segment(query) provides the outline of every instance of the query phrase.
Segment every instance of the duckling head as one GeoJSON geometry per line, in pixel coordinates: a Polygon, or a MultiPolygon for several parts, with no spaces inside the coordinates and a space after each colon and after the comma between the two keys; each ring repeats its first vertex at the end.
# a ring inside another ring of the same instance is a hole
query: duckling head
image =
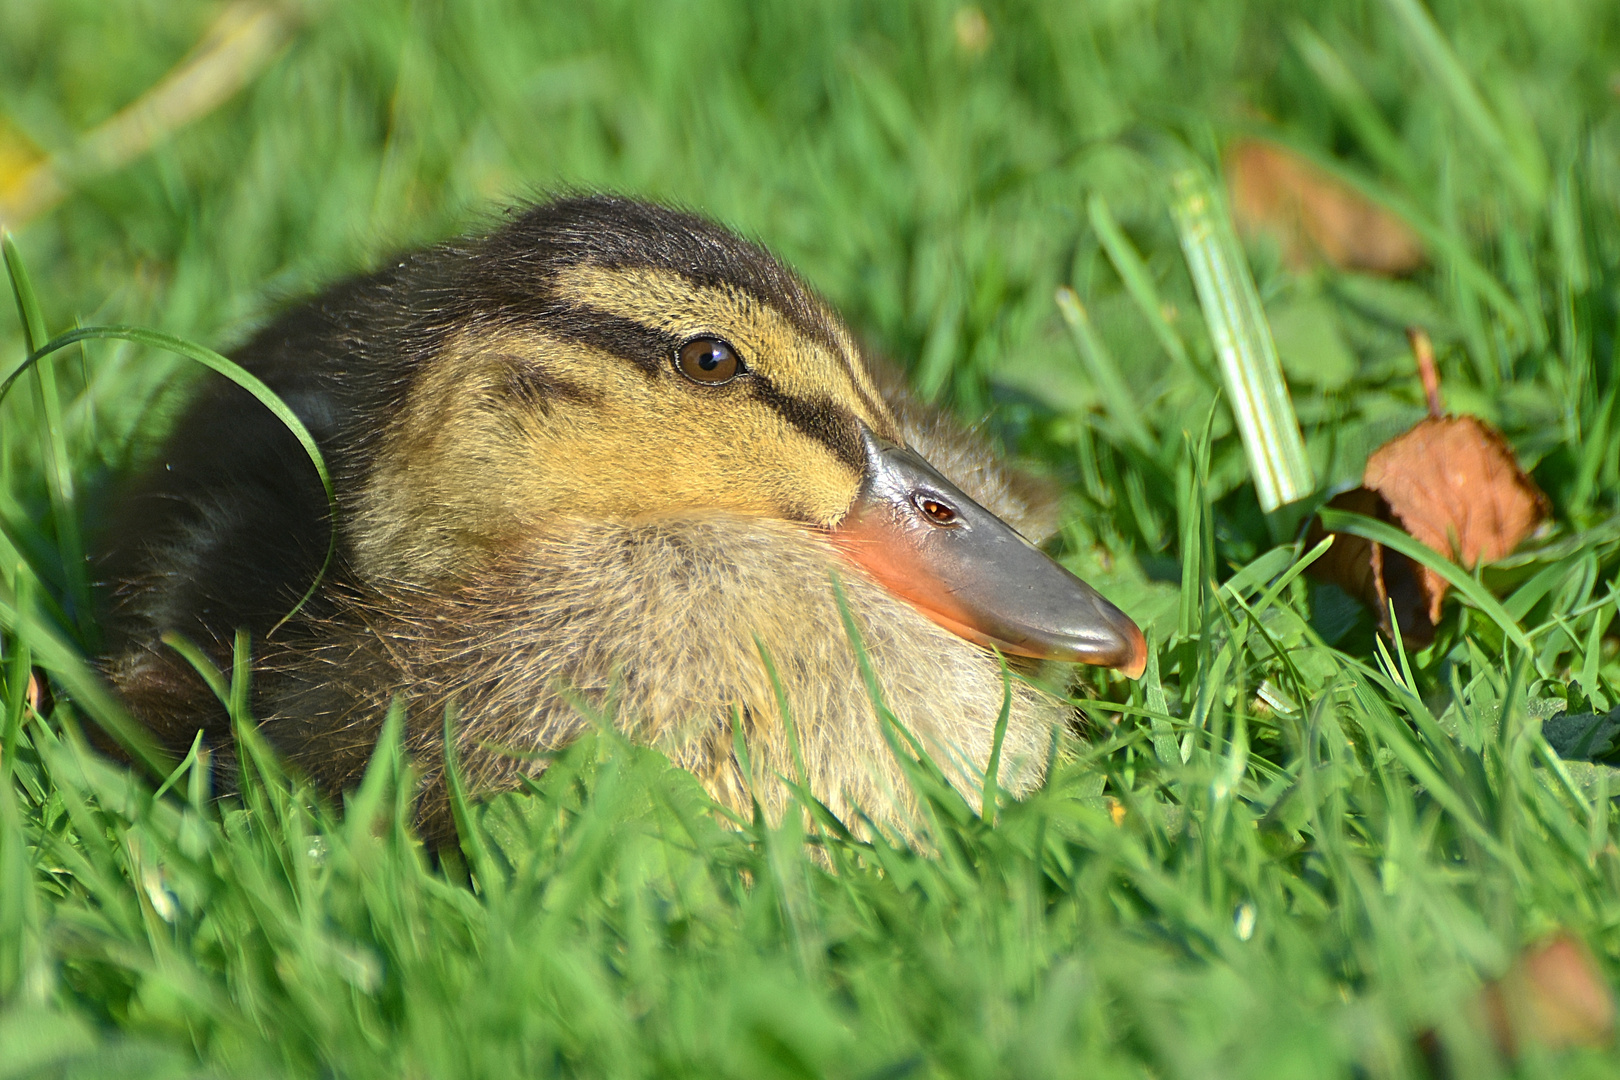
{"type": "Polygon", "coordinates": [[[370,472],[353,500],[347,540],[356,569],[368,579],[427,584],[467,575],[530,535],[584,519],[637,519],[709,513],[778,518],[824,536],[846,558],[936,622],[967,639],[1013,654],[1104,665],[1138,675],[1146,662],[1142,633],[1127,616],[973,500],[910,447],[847,329],[827,305],[766,251],[699,217],[627,200],[587,196],[539,206],[430,270],[438,276],[417,297],[436,345],[420,354],[376,433],[370,472]]]}

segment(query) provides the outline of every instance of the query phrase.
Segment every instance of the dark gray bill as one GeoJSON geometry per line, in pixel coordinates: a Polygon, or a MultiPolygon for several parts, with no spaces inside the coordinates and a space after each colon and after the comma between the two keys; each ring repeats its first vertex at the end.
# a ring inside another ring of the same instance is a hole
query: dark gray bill
{"type": "Polygon", "coordinates": [[[1146,664],[1146,645],[1141,631],[1129,617],[960,490],[913,450],[882,440],[863,428],[865,467],[863,483],[847,516],[831,533],[845,554],[888,588],[940,624],[963,637],[1011,654],[1113,667],[1135,679],[1146,664]]]}

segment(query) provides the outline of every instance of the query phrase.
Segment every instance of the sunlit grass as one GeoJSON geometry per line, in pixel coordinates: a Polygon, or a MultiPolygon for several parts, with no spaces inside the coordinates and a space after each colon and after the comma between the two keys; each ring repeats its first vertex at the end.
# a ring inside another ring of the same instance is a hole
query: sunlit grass
{"type": "MultiPolygon", "coordinates": [[[[0,1075],[1425,1076],[1419,1033],[1434,1032],[1460,1077],[1500,1071],[1474,998],[1525,944],[1560,926],[1586,939],[1611,977],[1620,973],[1620,872],[1607,767],[1556,760],[1538,730],[1551,713],[1620,705],[1616,626],[1620,515],[1620,13],[1610,4],[1243,3],[984,4],[982,27],[950,5],[416,4],[283,4],[292,44],[240,95],[125,168],[85,178],[54,211],[14,228],[38,289],[35,326],[0,317],[0,372],[75,324],[150,326],[225,351],[278,303],[407,246],[480,225],[508,198],[577,185],[688,203],[767,241],[825,292],[873,347],[905,365],[918,391],[978,422],[1069,493],[1062,557],[1150,629],[1155,655],[1141,683],[1087,671],[1076,690],[1083,714],[1044,790],[983,820],[921,764],[929,854],[844,837],[826,820],[721,824],[692,778],[604,733],[569,750],[530,792],[471,806],[462,852],[431,861],[407,832],[408,763],[388,738],[342,812],[319,804],[248,738],[242,799],[213,803],[206,757],[161,777],[108,764],[85,734],[118,718],[82,661],[97,633],[81,559],[109,479],[158,436],[186,368],[137,342],[85,341],[19,381],[0,415],[0,601],[6,686],[0,785],[0,1075]],[[1409,221],[1430,263],[1402,280],[1288,266],[1263,242],[1247,251],[1322,496],[1358,480],[1367,452],[1425,412],[1404,329],[1422,324],[1435,341],[1449,405],[1500,425],[1555,506],[1552,527],[1452,601],[1433,646],[1411,654],[1376,638],[1369,615],[1305,578],[1292,515],[1262,513],[1172,215],[1169,175],[1150,148],[1169,136],[1211,165],[1226,139],[1259,131],[1320,161],[1409,221]],[[40,719],[24,703],[30,664],[50,673],[56,709],[40,719]]],[[[216,4],[82,3],[0,5],[0,156],[59,152],[156,83],[219,13],[216,4]]],[[[1529,1052],[1522,1075],[1610,1076],[1615,1051],[1529,1052]]]]}

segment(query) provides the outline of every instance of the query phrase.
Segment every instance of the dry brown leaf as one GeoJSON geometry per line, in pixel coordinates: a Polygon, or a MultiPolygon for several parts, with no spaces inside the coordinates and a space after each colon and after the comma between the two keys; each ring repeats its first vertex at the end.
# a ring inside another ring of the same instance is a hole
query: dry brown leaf
{"type": "MultiPolygon", "coordinates": [[[[1361,487],[1335,497],[1327,505],[1373,517],[1400,528],[1430,548],[1467,567],[1498,560],[1514,550],[1546,517],[1549,509],[1545,496],[1522,469],[1500,432],[1473,416],[1442,416],[1438,381],[1428,336],[1418,329],[1410,334],[1432,415],[1377,449],[1366,463],[1361,487]]],[[[1337,534],[1333,548],[1311,568],[1318,578],[1336,583],[1372,607],[1385,634],[1391,634],[1388,612],[1391,600],[1404,643],[1418,649],[1431,642],[1449,584],[1438,574],[1393,551],[1359,537],[1337,534]]],[[[1311,543],[1325,535],[1319,524],[1313,526],[1311,543]]]]}
{"type": "Polygon", "coordinates": [[[1265,140],[1245,139],[1232,146],[1227,159],[1227,182],[1234,219],[1245,235],[1270,234],[1281,244],[1287,262],[1296,269],[1304,269],[1321,259],[1339,268],[1391,275],[1407,273],[1422,265],[1426,257],[1416,233],[1400,219],[1298,155],[1265,140]]]}
{"type": "MultiPolygon", "coordinates": [[[[1363,483],[1389,504],[1395,520],[1409,533],[1434,550],[1467,567],[1498,560],[1512,551],[1548,514],[1546,498],[1521,468],[1501,434],[1489,425],[1471,416],[1427,418],[1369,456],[1363,483]]],[[[1447,583],[1434,570],[1420,569],[1429,602],[1428,618],[1437,623],[1447,583]]]]}
{"type": "Polygon", "coordinates": [[[1562,932],[1524,950],[1507,973],[1481,988],[1480,1001],[1492,1039],[1506,1056],[1516,1057],[1521,1047],[1532,1042],[1551,1050],[1607,1046],[1614,1037],[1615,1007],[1611,992],[1588,949],[1572,935],[1562,932]]]}
{"type": "MultiPolygon", "coordinates": [[[[1388,618],[1391,601],[1404,645],[1419,650],[1434,640],[1435,620],[1429,614],[1439,599],[1430,594],[1421,566],[1404,555],[1357,536],[1335,533],[1335,543],[1308,571],[1314,578],[1336,584],[1363,602],[1374,612],[1380,631],[1393,638],[1394,634],[1388,618]]],[[[1401,528],[1388,502],[1367,487],[1358,487],[1332,498],[1327,506],[1361,514],[1401,528]]],[[[1318,521],[1313,521],[1305,544],[1312,547],[1327,534],[1318,521]]]]}

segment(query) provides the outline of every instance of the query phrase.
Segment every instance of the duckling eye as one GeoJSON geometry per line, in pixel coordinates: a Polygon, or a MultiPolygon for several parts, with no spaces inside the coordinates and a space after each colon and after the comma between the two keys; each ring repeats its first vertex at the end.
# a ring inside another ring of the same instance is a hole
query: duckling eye
{"type": "Polygon", "coordinates": [[[714,338],[696,338],[682,346],[676,358],[676,364],[683,375],[696,382],[708,385],[716,385],[730,381],[744,370],[741,360],[726,342],[714,338]]]}

